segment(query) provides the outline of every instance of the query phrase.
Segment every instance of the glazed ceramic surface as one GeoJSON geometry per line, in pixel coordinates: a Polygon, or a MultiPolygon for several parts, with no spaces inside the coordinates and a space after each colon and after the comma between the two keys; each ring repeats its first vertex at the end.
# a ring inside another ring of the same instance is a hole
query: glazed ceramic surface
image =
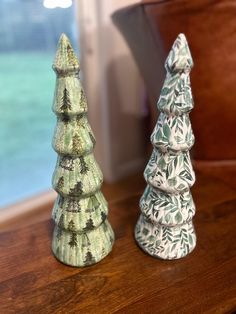
{"type": "Polygon", "coordinates": [[[63,34],[60,39],[53,68],[57,75],[57,80],[53,105],[53,110],[57,117],[57,123],[54,134],[53,141],[53,148],[58,154],[57,162],[52,180],[53,187],[58,194],[53,210],[52,217],[56,224],[53,235],[52,248],[54,255],[63,263],[73,266],[86,266],[96,263],[102,259],[111,251],[114,241],[114,233],[107,219],[108,211],[107,203],[103,195],[100,190],[103,180],[103,175],[94,157],[93,152],[95,144],[95,138],[87,119],[87,103],[85,95],[79,79],[79,64],[69,41],[67,37],[63,34]]]}
{"type": "Polygon", "coordinates": [[[196,244],[196,237],[192,220],[195,213],[195,206],[191,195],[190,188],[195,183],[195,175],[192,166],[189,151],[194,143],[194,138],[189,117],[189,112],[193,107],[193,103],[189,75],[193,62],[185,36],[181,33],[177,38],[167,58],[165,65],[167,73],[157,106],[160,112],[158,120],[151,137],[151,141],[154,147],[151,157],[144,171],[144,178],[148,184],[141,198],[140,203],[141,214],[135,228],[135,238],[141,248],[152,256],[164,259],[177,259],[185,256],[193,250],[196,244]]]}

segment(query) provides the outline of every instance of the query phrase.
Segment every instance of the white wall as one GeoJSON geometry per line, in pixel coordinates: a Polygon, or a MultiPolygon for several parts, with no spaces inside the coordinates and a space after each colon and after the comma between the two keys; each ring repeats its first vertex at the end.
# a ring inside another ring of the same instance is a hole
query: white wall
{"type": "Polygon", "coordinates": [[[137,171],[143,171],[144,156],[143,108],[144,90],[143,83],[133,58],[126,44],[118,31],[113,24],[110,17],[113,12],[117,9],[135,2],[125,0],[121,1],[99,0],[78,0],[78,20],[80,33],[81,65],[85,89],[89,103],[89,118],[97,140],[96,151],[95,149],[96,157],[102,169],[106,181],[114,181],[131,173],[137,171]]]}

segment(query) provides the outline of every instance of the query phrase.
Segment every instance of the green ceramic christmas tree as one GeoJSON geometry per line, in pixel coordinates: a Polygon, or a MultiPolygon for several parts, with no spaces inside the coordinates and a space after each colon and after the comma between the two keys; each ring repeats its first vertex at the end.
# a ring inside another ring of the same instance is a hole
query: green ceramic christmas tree
{"type": "Polygon", "coordinates": [[[53,68],[57,76],[53,107],[53,110],[57,117],[57,124],[55,130],[53,141],[53,146],[58,155],[57,162],[52,181],[53,187],[58,194],[53,210],[52,216],[56,225],[54,231],[52,243],[52,249],[55,256],[63,263],[74,266],[84,266],[96,263],[102,259],[111,251],[114,240],[114,234],[110,225],[107,219],[108,211],[107,203],[103,195],[100,190],[103,181],[103,177],[100,169],[94,157],[93,152],[95,141],[93,133],[87,119],[87,103],[81,83],[79,79],[79,64],[68,38],[62,33],[58,46],[53,68]]]}
{"type": "Polygon", "coordinates": [[[189,113],[193,106],[189,75],[190,71],[193,66],[192,57],[185,36],[181,33],[177,38],[165,62],[165,66],[167,73],[163,88],[157,105],[160,113],[156,126],[151,137],[151,141],[154,147],[153,152],[144,172],[144,177],[148,184],[140,201],[141,214],[136,226],[135,233],[136,240],[142,249],[151,255],[157,257],[164,259],[175,259],[183,257],[192,251],[196,244],[196,237],[192,221],[195,212],[195,208],[190,191],[190,187],[195,183],[195,176],[192,167],[189,152],[194,143],[194,138],[189,117],[189,113]]]}

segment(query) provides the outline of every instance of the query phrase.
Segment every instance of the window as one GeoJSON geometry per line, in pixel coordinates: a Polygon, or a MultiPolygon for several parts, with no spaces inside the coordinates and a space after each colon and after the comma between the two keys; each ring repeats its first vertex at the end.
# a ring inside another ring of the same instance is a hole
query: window
{"type": "MultiPolygon", "coordinates": [[[[55,81],[55,75],[51,67],[56,49],[57,42],[62,32],[66,33],[70,38],[74,47],[76,47],[77,39],[74,3],[68,8],[58,8],[50,9],[44,6],[50,7],[50,1],[37,0],[0,0],[0,113],[0,141],[1,145],[0,154],[0,207],[10,204],[47,189],[51,186],[51,179],[57,156],[53,150],[51,144],[56,118],[51,110],[55,81]]],[[[63,1],[69,5],[71,1],[63,1]]],[[[60,1],[56,1],[60,7],[60,1]]]]}

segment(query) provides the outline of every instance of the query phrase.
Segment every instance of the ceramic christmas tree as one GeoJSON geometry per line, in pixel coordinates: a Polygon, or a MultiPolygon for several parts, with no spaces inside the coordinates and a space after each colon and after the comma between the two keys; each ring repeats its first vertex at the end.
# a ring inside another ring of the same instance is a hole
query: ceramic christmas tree
{"type": "Polygon", "coordinates": [[[150,255],[164,259],[177,259],[183,257],[192,251],[196,244],[196,237],[192,220],[195,213],[195,206],[189,189],[195,183],[195,176],[192,167],[189,152],[194,143],[194,138],[189,117],[189,113],[193,106],[189,75],[190,71],[193,66],[192,57],[185,36],[181,33],[174,43],[165,63],[167,74],[157,106],[160,112],[158,120],[151,137],[151,141],[154,148],[150,159],[144,172],[144,177],[147,182],[147,186],[140,200],[140,204],[141,214],[137,223],[135,231],[135,237],[140,247],[150,255]]]}
{"type": "Polygon", "coordinates": [[[52,243],[52,249],[55,256],[63,263],[74,266],[84,266],[96,263],[102,259],[111,251],[114,240],[114,235],[111,227],[107,219],[108,211],[107,203],[103,195],[100,190],[103,181],[103,177],[100,169],[94,157],[93,152],[95,141],[93,133],[87,119],[87,103],[85,95],[79,79],[79,64],[68,38],[63,34],[60,38],[53,68],[57,76],[53,107],[53,110],[57,117],[57,124],[55,130],[53,141],[53,147],[58,154],[58,158],[52,181],[53,187],[58,194],[53,210],[52,216],[56,225],[54,231],[52,243]]]}

